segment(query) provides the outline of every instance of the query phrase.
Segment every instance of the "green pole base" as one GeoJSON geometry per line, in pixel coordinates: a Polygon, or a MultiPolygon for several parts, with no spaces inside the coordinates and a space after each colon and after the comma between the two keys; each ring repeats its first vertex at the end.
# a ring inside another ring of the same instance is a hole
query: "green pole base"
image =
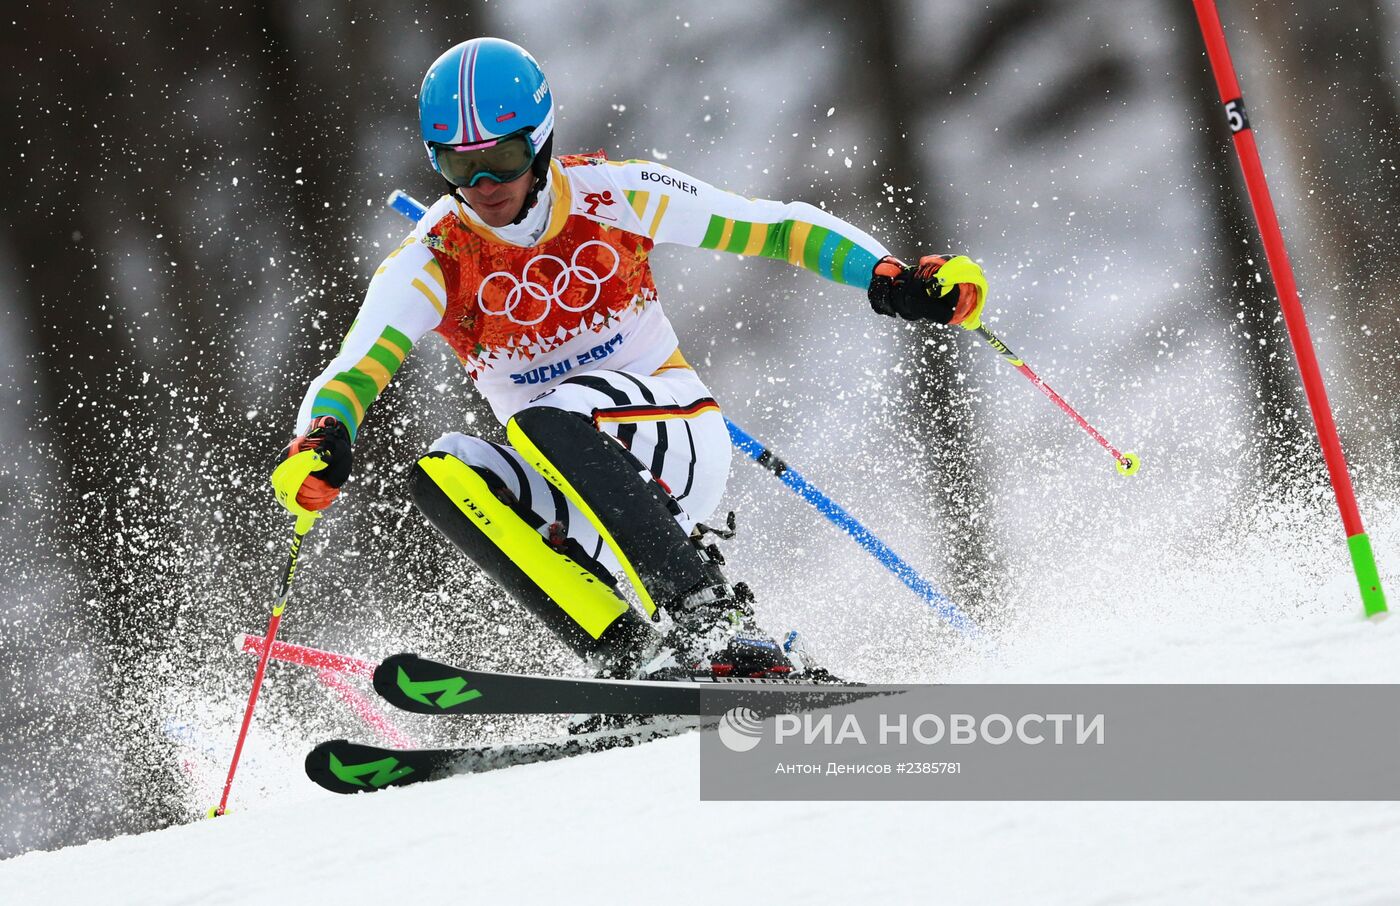
{"type": "Polygon", "coordinates": [[[1367,618],[1376,618],[1389,612],[1388,611],[1373,551],[1367,534],[1363,532],[1348,537],[1348,545],[1357,579],[1367,618]]]}

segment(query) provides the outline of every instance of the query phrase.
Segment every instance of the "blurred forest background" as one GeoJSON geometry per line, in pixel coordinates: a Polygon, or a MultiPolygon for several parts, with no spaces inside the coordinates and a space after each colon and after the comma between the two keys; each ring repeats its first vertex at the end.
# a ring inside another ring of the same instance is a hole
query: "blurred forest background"
{"type": "MultiPolygon", "coordinates": [[[[1125,482],[1101,450],[971,336],[875,317],[861,294],[771,262],[663,248],[653,258],[663,303],[727,414],[772,445],[989,625],[1012,625],[1055,603],[1108,607],[1171,582],[1166,568],[1209,574],[1238,540],[1306,516],[1322,527],[1298,535],[1297,571],[1270,567],[1293,601],[1347,577],[1342,537],[1189,0],[980,0],[651,3],[508,2],[30,2],[8,3],[0,28],[6,120],[0,243],[0,645],[0,856],[185,820],[211,793],[190,766],[191,746],[223,770],[253,669],[229,638],[263,630],[291,528],[264,483],[304,392],[350,323],[372,271],[408,227],[382,203],[394,187],[430,201],[441,189],[416,136],[416,91],[424,69],[446,47],[475,35],[499,35],[529,47],[549,76],[558,106],[555,149],[654,159],[745,195],[810,201],[866,228],[903,256],[957,249],[980,259],[991,281],[990,326],[1116,444],[1144,456],[1143,475],[1125,482]]],[[[1395,0],[1221,0],[1221,7],[1366,515],[1396,497],[1400,184],[1395,0]]],[[[400,648],[498,666],[579,669],[425,527],[407,504],[403,477],[416,454],[445,430],[499,431],[443,343],[423,342],[365,425],[349,490],[312,536],[284,627],[285,639],[376,657],[400,648]]],[[[730,562],[760,593],[760,613],[774,625],[803,625],[847,674],[875,680],[936,679],[944,640],[937,619],[759,471],[736,461],[731,498],[743,531],[730,562]]],[[[292,670],[274,666],[258,720],[265,735],[282,720],[305,743],[335,724],[334,703],[292,670]]],[[[1398,539],[1376,537],[1383,563],[1398,539]]]]}

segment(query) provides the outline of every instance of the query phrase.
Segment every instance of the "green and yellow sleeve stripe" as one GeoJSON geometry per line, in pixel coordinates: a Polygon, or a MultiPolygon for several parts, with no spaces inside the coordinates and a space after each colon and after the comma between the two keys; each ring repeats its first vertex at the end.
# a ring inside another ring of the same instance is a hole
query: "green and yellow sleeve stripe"
{"type": "MultiPolygon", "coordinates": [[[[411,282],[411,286],[420,293],[440,316],[445,312],[446,289],[444,275],[438,262],[434,256],[424,263],[422,269],[423,275],[437,287],[437,293],[432,290],[429,283],[421,277],[414,277],[411,282]]],[[[410,236],[401,243],[394,251],[390,252],[375,273],[376,278],[387,272],[390,266],[390,262],[411,244],[417,241],[416,237],[410,236]]]]}
{"type": "Polygon", "coordinates": [[[415,277],[411,282],[411,286],[420,293],[430,304],[440,317],[444,315],[446,294],[445,280],[439,262],[434,258],[426,262],[422,268],[424,275],[437,287],[436,291],[430,288],[429,283],[420,278],[415,277]]]}
{"type": "Polygon", "coordinates": [[[867,288],[877,259],[874,254],[852,241],[827,228],[796,220],[787,220],[777,223],[753,223],[712,215],[700,247],[739,254],[785,260],[794,265],[803,267],[831,280],[862,288],[867,288]]]}
{"type": "Polygon", "coordinates": [[[312,405],[312,418],[330,414],[345,424],[353,440],[369,406],[385,388],[402,364],[413,344],[408,337],[391,326],[386,326],[383,332],[363,357],[352,367],[335,375],[318,392],[312,405]]]}
{"type": "Polygon", "coordinates": [[[645,230],[648,237],[654,239],[666,214],[671,195],[664,193],[655,193],[655,205],[652,205],[653,193],[645,190],[629,190],[624,193],[627,201],[645,230]]]}

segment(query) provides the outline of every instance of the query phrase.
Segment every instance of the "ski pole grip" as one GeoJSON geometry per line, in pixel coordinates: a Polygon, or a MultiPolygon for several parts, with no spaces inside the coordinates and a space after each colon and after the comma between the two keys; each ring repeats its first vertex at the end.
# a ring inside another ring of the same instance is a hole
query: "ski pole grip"
{"type": "Polygon", "coordinates": [[[307,477],[313,472],[325,468],[327,464],[316,449],[308,449],[290,456],[277,466],[270,478],[278,501],[297,517],[296,534],[302,536],[306,534],[319,516],[319,512],[306,509],[297,500],[297,495],[307,477]]]}

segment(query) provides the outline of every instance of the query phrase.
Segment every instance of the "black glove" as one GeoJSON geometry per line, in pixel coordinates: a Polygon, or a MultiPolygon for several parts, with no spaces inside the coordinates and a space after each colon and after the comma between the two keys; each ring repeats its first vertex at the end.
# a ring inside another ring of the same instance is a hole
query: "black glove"
{"type": "Polygon", "coordinates": [[[932,320],[944,324],[954,323],[974,329],[980,322],[980,315],[985,299],[986,283],[977,265],[963,256],[924,256],[917,265],[907,265],[891,256],[879,260],[874,269],[868,292],[868,298],[874,311],[882,315],[902,317],[907,320],[932,320]],[[962,281],[951,285],[939,277],[939,273],[943,266],[952,262],[962,281]]]}

